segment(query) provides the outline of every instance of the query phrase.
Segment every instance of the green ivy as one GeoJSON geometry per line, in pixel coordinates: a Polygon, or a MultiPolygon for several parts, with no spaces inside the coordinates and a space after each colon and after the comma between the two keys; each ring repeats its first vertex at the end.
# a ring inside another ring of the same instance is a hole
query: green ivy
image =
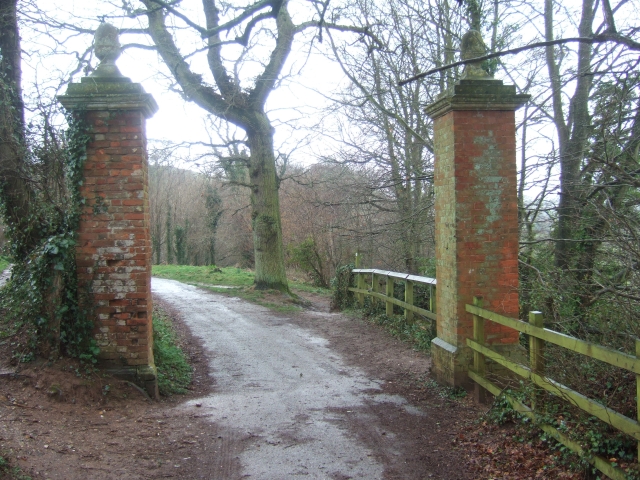
{"type": "Polygon", "coordinates": [[[80,192],[83,180],[83,169],[86,158],[86,146],[89,139],[88,128],[78,115],[68,117],[69,127],[64,138],[65,147],[61,154],[64,165],[64,182],[66,190],[60,193],[59,203],[51,202],[51,192],[36,191],[31,203],[27,232],[19,231],[4,214],[9,251],[14,264],[11,279],[1,293],[0,300],[9,318],[21,318],[31,331],[33,348],[39,347],[41,352],[55,355],[61,350],[72,356],[95,364],[98,349],[91,335],[93,326],[89,312],[79,306],[75,252],[80,214],[85,201],[80,192]],[[22,255],[27,237],[33,246],[26,255],[22,255]]]}
{"type": "MultiPolygon", "coordinates": [[[[598,419],[576,409],[561,399],[551,395],[545,395],[544,410],[536,412],[537,418],[533,423],[530,418],[514,410],[504,394],[495,398],[491,409],[486,415],[487,419],[497,424],[513,422],[520,427],[513,438],[538,438],[547,444],[550,449],[558,452],[557,463],[568,466],[572,471],[589,470],[595,475],[599,475],[598,471],[587,463],[587,458],[596,455],[606,458],[613,464],[622,468],[625,476],[629,480],[640,480],[640,473],[635,459],[637,454],[637,442],[632,438],[623,434],[598,419]],[[543,424],[550,425],[581,445],[587,456],[582,458],[539,428],[543,424]]],[[[521,380],[518,387],[505,390],[505,394],[527,405],[534,394],[534,386],[521,380]]]]}
{"type": "Polygon", "coordinates": [[[349,287],[353,287],[354,277],[351,271],[355,268],[355,264],[348,264],[339,267],[336,271],[336,275],[331,281],[332,298],[331,299],[331,308],[334,309],[342,310],[353,306],[355,298],[353,293],[349,291],[349,287]]]}

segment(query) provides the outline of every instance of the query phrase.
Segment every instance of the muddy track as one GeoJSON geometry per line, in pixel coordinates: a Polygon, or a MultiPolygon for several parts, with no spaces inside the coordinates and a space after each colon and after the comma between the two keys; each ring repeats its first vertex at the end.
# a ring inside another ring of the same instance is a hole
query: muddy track
{"type": "Polygon", "coordinates": [[[429,360],[386,335],[374,341],[370,325],[319,309],[296,315],[278,314],[235,298],[216,295],[174,281],[153,278],[153,294],[179,311],[194,336],[200,337],[209,359],[209,369],[215,383],[211,395],[190,400],[179,407],[209,421],[225,433],[226,440],[216,452],[222,470],[212,478],[228,478],[224,465],[236,458],[240,466],[239,478],[277,479],[292,478],[421,478],[459,479],[472,478],[461,465],[451,437],[459,427],[451,406],[461,406],[403,385],[403,379],[428,374],[429,360]],[[414,397],[411,402],[403,393],[414,397]]]}
{"type": "MultiPolygon", "coordinates": [[[[396,339],[381,328],[356,317],[329,312],[327,297],[310,296],[311,309],[282,315],[225,294],[216,294],[176,282],[153,278],[154,300],[172,314],[183,346],[196,371],[189,393],[151,403],[130,385],[96,372],[84,375],[82,365],[70,359],[15,364],[11,342],[0,343],[0,394],[0,454],[33,479],[96,480],[175,478],[229,480],[250,478],[263,480],[296,478],[323,479],[455,479],[490,478],[477,472],[484,464],[473,458],[471,447],[461,444],[463,427],[477,418],[479,410],[468,401],[454,401],[442,395],[429,379],[430,358],[396,339]]],[[[287,304],[287,298],[270,298],[270,302],[287,304]]]]}

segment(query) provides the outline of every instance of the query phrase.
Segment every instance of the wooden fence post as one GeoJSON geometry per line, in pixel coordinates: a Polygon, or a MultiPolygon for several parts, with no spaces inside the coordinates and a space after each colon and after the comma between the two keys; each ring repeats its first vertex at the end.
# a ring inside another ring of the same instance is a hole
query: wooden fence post
{"type": "MultiPolygon", "coordinates": [[[[529,336],[530,362],[530,367],[532,372],[543,377],[544,373],[544,340],[537,338],[532,335],[529,336]]],[[[529,323],[533,326],[540,328],[544,328],[544,321],[543,314],[538,311],[531,311],[529,314],[529,323]]],[[[532,399],[532,409],[536,410],[538,406],[542,406],[543,404],[541,397],[543,395],[543,391],[536,387],[534,387],[534,395],[532,399]]]]}
{"type": "MultiPolygon", "coordinates": [[[[377,293],[379,293],[380,288],[378,277],[376,273],[372,273],[372,292],[377,293]]],[[[377,298],[373,295],[371,301],[372,302],[372,306],[375,306],[377,303],[377,298]]]]}
{"type": "MultiPolygon", "coordinates": [[[[484,318],[477,315],[473,315],[473,337],[474,341],[482,346],[485,346],[485,331],[484,318]]],[[[485,378],[486,373],[485,356],[479,352],[475,351],[473,353],[473,364],[474,370],[480,377],[485,378]]],[[[487,403],[487,392],[483,387],[476,383],[474,384],[474,395],[476,403],[487,403]]],[[[473,305],[477,307],[482,308],[483,301],[482,297],[473,297],[473,305]]]]}
{"type": "MultiPolygon", "coordinates": [[[[386,277],[386,296],[389,298],[393,298],[394,294],[394,279],[388,275],[386,277]]],[[[386,304],[386,312],[385,312],[387,316],[393,316],[393,309],[394,305],[391,301],[387,301],[386,304]]]]}
{"type": "MultiPolygon", "coordinates": [[[[637,406],[636,404],[638,420],[640,423],[640,375],[636,375],[636,398],[637,406]]],[[[636,357],[640,358],[640,339],[636,338],[636,357]]],[[[638,461],[640,461],[640,441],[638,441],[638,461]]]]}
{"type": "Polygon", "coordinates": [[[430,310],[432,313],[436,313],[436,304],[435,287],[432,283],[430,286],[429,284],[429,291],[430,299],[429,297],[430,305],[430,310]]]}
{"type": "MultiPolygon", "coordinates": [[[[414,286],[413,281],[406,279],[405,282],[405,300],[404,298],[405,303],[412,305],[414,304],[414,292],[413,288],[414,286]]],[[[406,309],[404,311],[405,320],[409,323],[413,323],[414,315],[413,311],[406,309]]]]}
{"type": "MultiPolygon", "coordinates": [[[[356,280],[356,288],[364,290],[364,277],[362,273],[357,273],[356,280]]],[[[360,307],[363,307],[364,303],[364,293],[357,293],[356,296],[357,301],[360,307]]],[[[355,257],[355,269],[359,269],[361,265],[361,260],[359,252],[356,252],[355,257]]]]}

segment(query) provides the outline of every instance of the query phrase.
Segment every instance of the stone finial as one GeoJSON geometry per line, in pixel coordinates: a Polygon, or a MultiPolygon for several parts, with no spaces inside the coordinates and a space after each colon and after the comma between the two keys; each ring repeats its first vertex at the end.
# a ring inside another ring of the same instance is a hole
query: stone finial
{"type": "MultiPolygon", "coordinates": [[[[461,44],[461,60],[467,60],[483,56],[487,54],[487,48],[483,40],[482,35],[478,30],[471,29],[462,37],[461,44]]],[[[471,79],[492,78],[481,66],[482,62],[470,62],[465,65],[462,77],[464,79],[471,79]]]]}
{"type": "Polygon", "coordinates": [[[119,30],[111,24],[105,23],[101,23],[95,32],[94,41],[94,47],[96,56],[101,62],[91,76],[100,78],[119,77],[123,77],[116,65],[115,62],[121,53],[121,46],[119,40],[119,30]]]}

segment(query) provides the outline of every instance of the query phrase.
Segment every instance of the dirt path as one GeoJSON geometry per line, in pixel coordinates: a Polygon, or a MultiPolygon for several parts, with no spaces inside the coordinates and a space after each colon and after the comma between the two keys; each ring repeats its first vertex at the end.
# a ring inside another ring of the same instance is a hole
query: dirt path
{"type": "Polygon", "coordinates": [[[307,478],[472,478],[458,469],[460,459],[450,453],[452,439],[447,430],[447,423],[456,424],[441,398],[434,405],[445,412],[426,409],[393,391],[396,373],[427,374],[429,360],[388,337],[382,351],[357,327],[350,332],[343,315],[311,310],[300,316],[281,315],[234,298],[216,296],[171,280],[153,279],[153,293],[178,310],[195,336],[201,338],[210,358],[209,368],[216,385],[209,396],[189,401],[179,408],[198,409],[202,415],[222,429],[231,444],[242,438],[251,438],[240,452],[231,445],[218,454],[238,457],[242,475],[260,479],[307,478]],[[396,364],[391,371],[378,371],[386,363],[396,364]],[[341,353],[349,349],[358,352],[345,359],[341,353]],[[327,331],[341,322],[343,328],[327,331]]]}
{"type": "Polygon", "coordinates": [[[476,418],[479,411],[468,402],[459,402],[440,395],[428,377],[429,359],[365,320],[328,312],[328,299],[313,296],[314,309],[292,314],[280,314],[226,295],[215,294],[173,281],[153,279],[154,298],[175,314],[185,347],[196,369],[191,394],[151,403],[130,386],[112,378],[74,371],[78,364],[35,362],[10,366],[9,344],[0,345],[0,456],[8,458],[34,479],[234,479],[253,478],[262,480],[295,478],[332,479],[459,479],[482,478],[469,462],[469,449],[459,445],[463,425],[476,418]]]}

